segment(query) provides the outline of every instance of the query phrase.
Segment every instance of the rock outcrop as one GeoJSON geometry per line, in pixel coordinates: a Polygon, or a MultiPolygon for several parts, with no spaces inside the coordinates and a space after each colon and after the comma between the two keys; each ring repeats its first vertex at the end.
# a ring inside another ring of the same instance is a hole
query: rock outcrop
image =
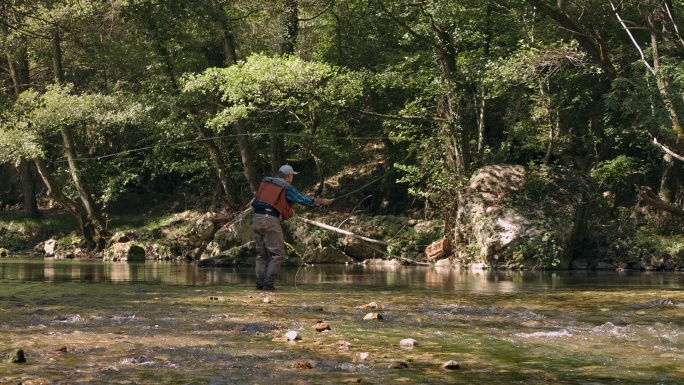
{"type": "Polygon", "coordinates": [[[547,167],[540,167],[528,170],[521,166],[511,165],[486,166],[474,173],[466,191],[462,197],[457,219],[457,239],[461,241],[460,260],[481,263],[490,268],[526,268],[569,269],[574,249],[583,228],[586,196],[589,184],[581,175],[562,169],[547,167]]]}

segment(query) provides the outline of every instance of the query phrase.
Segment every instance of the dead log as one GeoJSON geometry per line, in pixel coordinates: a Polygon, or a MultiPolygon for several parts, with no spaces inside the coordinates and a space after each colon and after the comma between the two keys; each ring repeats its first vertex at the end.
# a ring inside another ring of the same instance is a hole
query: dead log
{"type": "Polygon", "coordinates": [[[406,263],[411,264],[426,265],[430,265],[429,263],[417,262],[404,257],[393,255],[388,253],[382,249],[373,245],[383,246],[381,247],[385,248],[390,245],[385,242],[361,236],[351,232],[332,226],[305,218],[301,217],[296,217],[306,223],[332,231],[345,235],[350,236],[371,244],[369,247],[378,252],[388,257],[398,259],[406,263]]]}
{"type": "Polygon", "coordinates": [[[684,157],[676,153],[664,145],[658,142],[656,138],[654,138],[654,144],[660,147],[663,151],[677,159],[681,161],[684,161],[684,157]]]}
{"type": "Polygon", "coordinates": [[[666,211],[680,217],[684,217],[684,210],[667,202],[663,200],[654,193],[647,187],[643,186],[641,187],[635,186],[638,194],[641,200],[646,204],[658,210],[666,211]]]}
{"type": "Polygon", "coordinates": [[[390,244],[381,241],[361,236],[345,230],[319,222],[308,219],[307,218],[299,217],[299,219],[306,223],[313,225],[332,231],[345,235],[351,236],[366,242],[386,247],[390,244]]]}

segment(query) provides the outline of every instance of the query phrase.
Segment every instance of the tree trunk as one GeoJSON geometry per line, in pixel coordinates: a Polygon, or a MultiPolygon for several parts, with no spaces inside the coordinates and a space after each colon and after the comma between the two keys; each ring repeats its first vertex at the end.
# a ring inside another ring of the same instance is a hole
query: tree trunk
{"type": "Polygon", "coordinates": [[[281,44],[281,54],[294,54],[299,29],[298,10],[298,0],[285,0],[285,17],[283,27],[283,38],[281,44]]]}
{"type": "Polygon", "coordinates": [[[81,232],[88,247],[92,249],[98,247],[98,243],[101,243],[101,239],[96,239],[96,233],[93,225],[89,219],[87,214],[83,208],[75,201],[71,199],[58,188],[52,179],[51,175],[44,162],[43,159],[35,158],[33,160],[47,190],[49,195],[53,196],[57,201],[61,205],[71,214],[77,219],[81,232]]]}
{"type": "Polygon", "coordinates": [[[19,172],[21,181],[24,204],[24,215],[29,218],[36,218],[40,216],[37,203],[35,185],[30,163],[26,158],[21,158],[19,166],[19,172]]]}
{"type": "Polygon", "coordinates": [[[236,190],[232,188],[227,176],[228,175],[225,169],[220,150],[214,141],[209,139],[209,134],[205,128],[199,123],[196,128],[204,140],[200,143],[207,149],[217,174],[220,183],[228,204],[232,208],[240,207],[242,203],[236,190]]]}
{"type": "MultiPolygon", "coordinates": [[[[28,53],[25,44],[21,44],[12,51],[6,51],[6,55],[15,94],[17,97],[29,87],[30,79],[28,53]]],[[[38,209],[35,185],[30,163],[27,159],[21,158],[18,171],[20,176],[24,203],[23,207],[25,216],[31,218],[37,218],[40,214],[38,209]]],[[[9,36],[9,26],[3,22],[0,37],[4,40],[9,36]]],[[[6,11],[3,7],[4,18],[7,18],[6,11]]]]}
{"type": "MultiPolygon", "coordinates": [[[[257,173],[254,160],[250,150],[249,134],[247,130],[246,125],[243,119],[239,119],[235,124],[237,136],[237,141],[243,166],[245,176],[252,192],[256,194],[260,183],[260,179],[257,173]]],[[[236,64],[238,59],[235,43],[228,24],[227,19],[221,16],[217,16],[216,21],[219,25],[221,31],[222,43],[226,60],[226,65],[230,66],[236,64]]],[[[211,3],[215,7],[219,7],[215,3],[211,3]]],[[[219,11],[216,15],[222,15],[219,11]]]]}
{"type": "Polygon", "coordinates": [[[72,181],[73,181],[88,218],[94,227],[95,231],[95,235],[99,235],[106,228],[106,224],[95,202],[82,179],[81,178],[80,171],[76,161],[77,156],[74,148],[74,144],[70,129],[64,126],[61,130],[65,155],[66,155],[72,181]]]}
{"type": "Polygon", "coordinates": [[[65,78],[62,63],[61,38],[58,28],[59,27],[55,27],[51,40],[52,54],[53,70],[53,74],[56,84],[64,84],[65,78]]]}
{"type": "MultiPolygon", "coordinates": [[[[106,228],[106,224],[93,198],[81,178],[79,169],[76,160],[77,156],[75,150],[73,136],[69,127],[62,127],[60,131],[72,181],[73,181],[82,205],[82,210],[77,210],[77,214],[84,236],[92,238],[92,243],[99,242],[106,228]],[[85,218],[83,218],[83,210],[85,213],[85,218]]],[[[58,28],[56,26],[51,40],[52,50],[53,71],[56,83],[63,84],[65,79],[63,71],[62,60],[61,39],[58,28]]]]}
{"type": "Polygon", "coordinates": [[[469,136],[466,131],[461,125],[460,115],[457,109],[458,101],[455,88],[456,58],[454,43],[449,33],[433,23],[433,29],[438,43],[437,50],[437,58],[444,84],[447,91],[438,105],[438,113],[440,118],[444,119],[444,123],[442,123],[440,132],[445,142],[448,165],[455,171],[454,176],[457,179],[463,176],[468,176],[470,169],[470,150],[468,146],[469,136]]]}
{"type": "Polygon", "coordinates": [[[547,123],[549,131],[549,140],[544,159],[544,164],[550,164],[554,156],[556,142],[555,142],[558,132],[558,120],[554,111],[552,95],[551,94],[549,80],[546,78],[546,83],[542,83],[539,85],[540,95],[546,114],[547,123]]]}
{"type": "Polygon", "coordinates": [[[244,120],[240,119],[235,124],[237,135],[237,142],[238,142],[245,175],[248,182],[253,193],[256,194],[261,180],[257,174],[255,165],[252,154],[250,150],[249,139],[249,135],[244,120]]]}
{"type": "Polygon", "coordinates": [[[673,203],[675,195],[675,191],[674,186],[676,185],[675,174],[676,174],[675,167],[673,160],[673,157],[666,153],[663,156],[662,170],[660,179],[659,196],[661,200],[668,203],[673,203]]]}

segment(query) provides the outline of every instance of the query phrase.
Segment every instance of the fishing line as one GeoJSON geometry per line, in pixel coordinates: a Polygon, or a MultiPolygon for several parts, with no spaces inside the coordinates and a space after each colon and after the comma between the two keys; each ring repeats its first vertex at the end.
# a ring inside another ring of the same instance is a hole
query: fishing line
{"type": "MultiPolygon", "coordinates": [[[[188,140],[162,144],[163,143],[137,148],[122,151],[115,153],[100,156],[86,157],[81,157],[72,159],[76,161],[93,160],[100,160],[118,156],[124,154],[145,151],[153,149],[170,147],[193,144],[211,140],[230,138],[234,138],[242,136],[276,135],[291,136],[311,139],[315,138],[321,140],[327,139],[332,140],[374,140],[391,139],[390,137],[384,136],[370,136],[366,137],[362,136],[349,136],[340,138],[334,137],[327,138],[320,136],[316,136],[309,134],[289,133],[267,132],[255,132],[257,133],[236,134],[216,136],[198,139],[188,140]]],[[[68,160],[60,160],[53,163],[64,163],[68,160]]]]}
{"type": "Polygon", "coordinates": [[[355,193],[381,180],[391,173],[393,169],[391,169],[378,178],[367,184],[357,189],[339,196],[332,198],[335,200],[337,200],[345,197],[355,193]]]}
{"type": "Polygon", "coordinates": [[[373,195],[367,195],[353,208],[349,216],[344,220],[337,226],[335,227],[341,228],[344,223],[351,218],[351,217],[358,206],[366,199],[372,196],[373,195]]]}
{"type": "MultiPolygon", "coordinates": [[[[339,196],[332,199],[336,200],[348,196],[366,188],[371,185],[381,180],[392,172],[391,169],[381,176],[359,188],[352,191],[339,196]]],[[[349,216],[339,224],[338,228],[342,226],[353,214],[360,204],[366,199],[373,195],[367,195],[357,203],[355,207],[352,210],[349,216]]],[[[302,262],[299,267],[295,275],[294,281],[295,289],[298,289],[297,284],[297,277],[302,267],[306,265],[302,256],[302,262]]],[[[299,216],[293,217],[299,219],[299,216]]]]}

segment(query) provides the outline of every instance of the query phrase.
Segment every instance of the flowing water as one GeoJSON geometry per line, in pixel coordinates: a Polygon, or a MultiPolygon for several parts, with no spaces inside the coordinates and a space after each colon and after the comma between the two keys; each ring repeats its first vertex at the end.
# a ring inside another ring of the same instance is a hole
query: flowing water
{"type": "Polygon", "coordinates": [[[684,384],[684,275],[677,273],[554,272],[469,272],[423,267],[315,266],[283,269],[276,293],[253,290],[253,269],[199,268],[194,264],[171,263],[139,264],[4,258],[0,262],[0,354],[23,349],[27,363],[0,363],[0,384],[337,384],[341,383],[476,384],[684,384]],[[452,359],[461,368],[447,371],[441,365],[452,359]],[[289,343],[284,335],[295,330],[301,339],[289,343]],[[402,347],[399,341],[410,338],[417,342],[412,348],[402,347]],[[319,332],[313,326],[328,322],[330,330],[319,332]],[[382,319],[363,320],[368,313],[379,313],[382,319]],[[374,301],[379,309],[363,307],[374,301]],[[394,369],[398,362],[406,363],[406,367],[394,369]]]}

